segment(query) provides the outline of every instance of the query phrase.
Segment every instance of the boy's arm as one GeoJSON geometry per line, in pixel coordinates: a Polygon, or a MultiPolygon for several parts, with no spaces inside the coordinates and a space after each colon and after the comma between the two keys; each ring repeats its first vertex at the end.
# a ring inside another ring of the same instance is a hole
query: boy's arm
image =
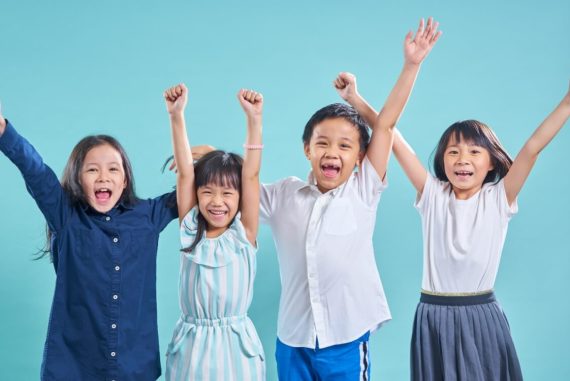
{"type": "Polygon", "coordinates": [[[172,134],[172,141],[177,170],[177,191],[176,193],[179,221],[182,222],[187,213],[196,205],[196,193],[194,189],[194,169],[191,150],[186,130],[184,112],[187,103],[188,95],[188,90],[184,84],[180,84],[166,90],[164,94],[167,110],[169,114],[172,134]]]}
{"type": "MultiPolygon", "coordinates": [[[[373,131],[372,136],[366,155],[381,178],[385,176],[388,161],[394,138],[394,130],[412,91],[414,83],[421,65],[442,33],[437,31],[438,23],[429,18],[425,29],[423,18],[420,22],[415,38],[412,38],[414,33],[410,32],[405,36],[404,51],[405,60],[403,69],[395,85],[380,112],[371,125],[373,131]]],[[[359,105],[359,99],[355,84],[350,81],[355,77],[341,74],[335,83],[338,90],[349,87],[346,100],[350,103],[354,102],[355,106],[367,110],[366,103],[359,105]]],[[[368,111],[364,113],[366,119],[371,119],[372,112],[368,111]]]]}
{"type": "MultiPolygon", "coordinates": [[[[414,187],[420,195],[423,191],[423,188],[426,182],[427,172],[421,161],[418,158],[412,148],[403,137],[398,129],[394,129],[394,138],[392,150],[396,158],[414,187]]],[[[378,115],[377,111],[357,92],[348,102],[364,119],[370,125],[375,122],[378,115]]],[[[356,78],[353,79],[356,87],[356,78]]]]}
{"type": "Polygon", "coordinates": [[[263,95],[252,90],[243,89],[238,92],[237,97],[246,115],[247,125],[247,130],[244,159],[242,171],[241,214],[241,220],[246,232],[247,237],[251,244],[255,246],[259,222],[259,205],[260,195],[259,176],[261,161],[262,135],[262,121],[263,95]]]}
{"type": "Polygon", "coordinates": [[[509,206],[513,203],[525,182],[537,159],[539,154],[551,141],[564,125],[570,116],[570,88],[560,103],[535,131],[522,148],[515,159],[510,169],[504,179],[504,184],[509,206]]]}

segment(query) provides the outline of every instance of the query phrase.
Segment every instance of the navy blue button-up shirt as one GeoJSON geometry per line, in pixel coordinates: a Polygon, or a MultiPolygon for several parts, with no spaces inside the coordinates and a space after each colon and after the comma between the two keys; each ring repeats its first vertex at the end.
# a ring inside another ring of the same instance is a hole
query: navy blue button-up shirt
{"type": "Polygon", "coordinates": [[[161,374],[156,313],[156,258],[159,234],[177,214],[174,192],[154,199],[141,200],[132,206],[119,205],[104,215],[87,206],[73,206],[64,192],[56,175],[43,161],[33,146],[17,133],[8,121],[5,131],[0,138],[0,149],[19,169],[25,180],[27,188],[45,217],[53,234],[51,247],[57,279],[45,345],[41,379],[63,381],[122,380],[156,380],[161,374]]]}

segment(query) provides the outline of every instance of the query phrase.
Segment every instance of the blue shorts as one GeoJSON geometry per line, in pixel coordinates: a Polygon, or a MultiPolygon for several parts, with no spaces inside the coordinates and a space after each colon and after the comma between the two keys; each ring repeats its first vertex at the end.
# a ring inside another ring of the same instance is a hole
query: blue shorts
{"type": "Polygon", "coordinates": [[[276,358],[279,381],[351,381],[370,380],[370,363],[368,349],[369,331],[361,337],[351,342],[332,346],[322,349],[318,347],[318,340],[316,349],[300,347],[291,347],[283,343],[278,338],[276,345],[276,358]]]}

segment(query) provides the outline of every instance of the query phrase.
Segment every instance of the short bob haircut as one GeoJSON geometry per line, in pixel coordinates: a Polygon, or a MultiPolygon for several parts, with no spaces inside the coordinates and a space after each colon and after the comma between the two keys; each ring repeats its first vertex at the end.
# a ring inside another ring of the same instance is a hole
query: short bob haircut
{"type": "Polygon", "coordinates": [[[457,142],[464,141],[484,148],[489,152],[493,168],[486,176],[483,183],[496,182],[500,181],[508,172],[512,163],[512,160],[494,133],[488,126],[481,122],[474,120],[457,121],[446,129],[439,141],[436,150],[433,161],[433,167],[435,176],[442,181],[450,182],[445,173],[444,162],[444,155],[452,135],[457,142]]]}
{"type": "MultiPolygon", "coordinates": [[[[241,188],[242,182],[241,180],[243,161],[242,157],[237,154],[219,150],[213,150],[202,157],[194,163],[195,185],[195,192],[201,187],[210,184],[232,188],[238,191],[241,198],[241,188]]],[[[194,250],[194,249],[200,241],[207,227],[207,223],[204,217],[198,211],[197,216],[198,227],[196,235],[192,244],[188,247],[181,250],[188,253],[194,250]]]]}
{"type": "Polygon", "coordinates": [[[302,138],[304,144],[309,146],[313,131],[315,126],[325,120],[329,119],[342,118],[354,125],[357,129],[359,134],[360,152],[366,152],[370,140],[369,127],[362,117],[358,114],[354,108],[345,104],[339,103],[335,103],[322,108],[313,114],[305,126],[302,138]]]}
{"type": "MultiPolygon", "coordinates": [[[[119,153],[122,159],[123,169],[125,176],[126,186],[118,202],[128,206],[132,206],[139,200],[136,194],[133,173],[131,164],[126,152],[120,143],[114,138],[108,135],[91,135],[85,137],[79,141],[73,149],[69,157],[62,176],[61,183],[64,192],[69,198],[73,207],[80,207],[88,205],[87,198],[83,191],[81,184],[81,173],[87,153],[93,148],[104,145],[109,145],[119,153]]],[[[38,251],[36,259],[39,259],[50,253],[50,258],[53,262],[53,257],[51,251],[51,240],[53,232],[46,226],[46,242],[43,248],[38,251]]]]}

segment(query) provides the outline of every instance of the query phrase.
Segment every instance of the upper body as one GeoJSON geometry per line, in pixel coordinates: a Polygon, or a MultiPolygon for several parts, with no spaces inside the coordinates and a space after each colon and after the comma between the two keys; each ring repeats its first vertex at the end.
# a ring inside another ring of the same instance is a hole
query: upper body
{"type": "Polygon", "coordinates": [[[372,240],[378,203],[382,192],[386,187],[369,161],[365,159],[359,171],[350,175],[346,182],[334,189],[323,193],[317,187],[311,174],[308,182],[295,178],[289,178],[261,187],[260,213],[261,221],[269,224],[272,230],[279,260],[282,287],[278,321],[278,338],[289,346],[314,348],[318,337],[318,345],[322,348],[351,341],[359,337],[368,330],[374,330],[391,317],[376,265],[372,240]]]}
{"type": "Polygon", "coordinates": [[[484,184],[479,191],[467,199],[457,199],[449,182],[442,181],[428,174],[423,191],[416,203],[416,207],[421,216],[422,222],[424,253],[424,266],[422,290],[439,293],[473,293],[487,291],[493,289],[507,232],[508,224],[511,218],[517,211],[517,202],[508,203],[503,181],[484,184]]]}
{"type": "Polygon", "coordinates": [[[21,171],[29,191],[45,217],[51,232],[51,251],[57,278],[45,347],[42,380],[95,380],[116,378],[126,380],[155,380],[160,374],[160,365],[156,316],[156,257],[159,233],[177,214],[174,192],[151,200],[139,200],[131,205],[120,203],[103,214],[87,204],[75,205],[63,190],[57,176],[43,161],[35,149],[8,123],[0,139],[0,149],[21,171]]]}

